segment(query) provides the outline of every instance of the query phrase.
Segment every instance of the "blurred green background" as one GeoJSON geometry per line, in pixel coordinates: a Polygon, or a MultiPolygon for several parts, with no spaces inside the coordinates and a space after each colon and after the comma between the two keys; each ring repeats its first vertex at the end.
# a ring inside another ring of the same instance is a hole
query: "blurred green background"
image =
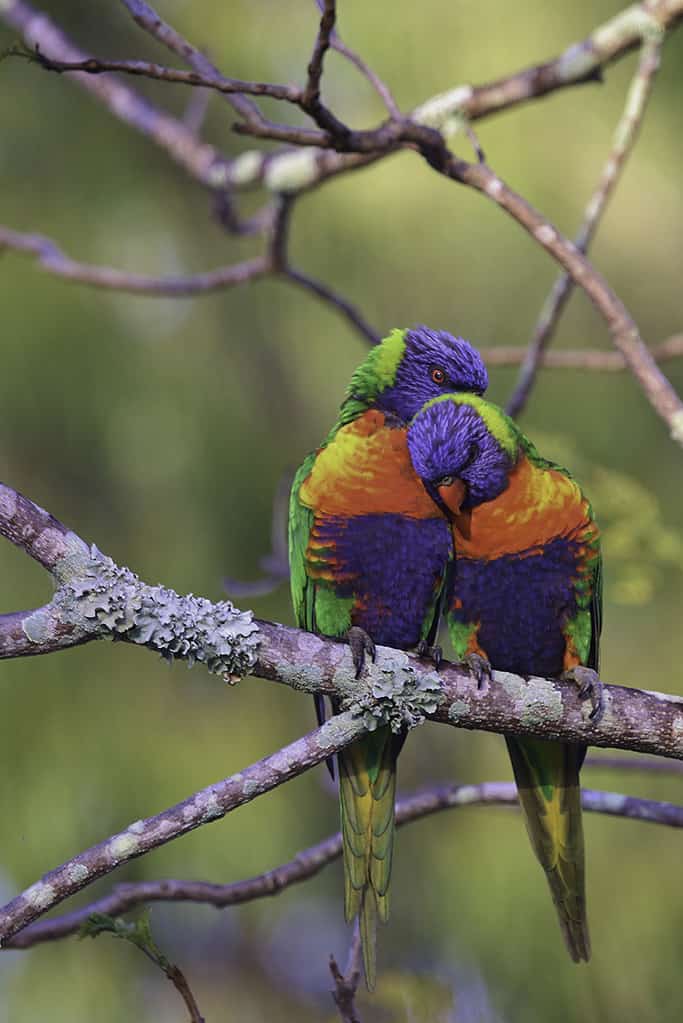
{"type": "MultiPolygon", "coordinates": [[[[255,579],[270,542],[271,503],[280,477],[325,435],[364,344],[333,311],[281,282],[267,282],[196,300],[160,300],[99,292],[51,278],[25,259],[6,252],[1,262],[0,476],[146,579],[220,599],[223,575],[255,579]]],[[[683,837],[673,830],[590,816],[585,823],[594,957],[589,967],[575,967],[566,955],[547,890],[516,812],[479,808],[438,815],[401,831],[395,863],[392,921],[380,934],[380,984],[373,1004],[360,997],[365,1019],[479,1021],[680,1020],[683,917],[680,872],[683,837]]],[[[281,687],[252,679],[230,690],[202,671],[168,666],[141,650],[97,644],[52,657],[1,663],[0,672],[1,893],[9,896],[82,848],[275,750],[313,725],[310,702],[281,687]]],[[[483,198],[440,178],[407,153],[330,184],[300,202],[293,221],[292,260],[356,301],[377,330],[423,322],[462,334],[481,346],[526,343],[555,272],[553,264],[516,224],[483,198]]],[[[0,220],[12,229],[47,233],[76,258],[152,273],[192,272],[256,252],[257,242],[230,238],[211,218],[207,194],[151,144],[122,125],[70,81],[9,60],[0,66],[0,220]]],[[[683,571],[681,454],[629,376],[545,371],[523,418],[530,435],[576,470],[593,499],[607,532],[603,678],[682,694],[680,624],[683,571]]],[[[348,936],[342,917],[341,868],[337,865],[275,899],[223,911],[187,906],[153,907],[152,924],[159,945],[184,968],[208,1020],[331,1020],[327,954],[345,961],[348,936]]],[[[555,54],[620,9],[621,3],[474,0],[371,3],[340,2],[342,34],[392,86],[405,109],[462,81],[481,82],[555,54]]],[[[641,138],[592,255],[653,343],[681,329],[683,30],[672,37],[641,138]]],[[[575,88],[479,124],[479,136],[493,168],[566,232],[573,233],[604,161],[636,59],[634,54],[607,71],[605,85],[575,88]]],[[[0,957],[0,1020],[117,1023],[124,1019],[184,1020],[185,1011],[172,987],[135,949],[105,937],[83,943],[70,940],[0,957]]],[[[102,893],[116,880],[173,876],[232,881],[273,866],[336,828],[337,807],[320,768],[218,822],[137,861],[99,885],[102,893]]],[[[210,53],[228,75],[277,81],[300,80],[316,33],[311,2],[165,0],[159,12],[210,53]]],[[[400,761],[403,790],[433,781],[509,778],[510,772],[500,737],[428,726],[413,734],[400,761]]],[[[85,47],[100,55],[168,60],[115,2],[46,1],[41,5],[85,47]]],[[[323,91],[334,109],[354,125],[372,125],[383,113],[367,83],[333,53],[326,67],[323,91]]],[[[6,542],[0,546],[0,608],[7,611],[42,603],[50,590],[45,573],[6,542]]],[[[604,324],[583,296],[576,295],[562,323],[556,346],[609,347],[604,324]]],[[[681,802],[681,780],[586,769],[584,783],[681,802]]],[[[230,131],[231,111],[213,98],[204,135],[232,154],[246,148],[230,131]]],[[[292,622],[286,586],[249,603],[259,616],[292,622]]],[[[180,114],[189,98],[181,88],[136,81],[135,87],[180,114]]],[[[490,395],[504,402],[514,382],[514,370],[493,370],[490,395]]],[[[683,391],[683,362],[666,367],[672,381],[683,391]]],[[[16,38],[0,23],[0,50],[16,38]]]]}

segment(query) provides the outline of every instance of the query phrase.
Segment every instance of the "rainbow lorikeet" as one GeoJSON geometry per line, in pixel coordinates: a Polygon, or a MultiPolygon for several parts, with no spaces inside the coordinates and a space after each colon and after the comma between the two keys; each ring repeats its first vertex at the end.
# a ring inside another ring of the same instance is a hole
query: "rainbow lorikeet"
{"type": "MultiPolygon", "coordinates": [[[[374,655],[374,642],[400,648],[429,647],[436,633],[452,545],[451,527],[414,472],[407,449],[407,423],[429,398],[459,389],[482,393],[488,384],[487,373],[478,354],[466,341],[419,326],[412,330],[395,330],[372,350],[353,375],[337,419],[323,444],[306,458],[295,476],[290,501],[289,549],[293,603],[298,626],[324,635],[350,639],[357,673],[362,669],[365,652],[374,655]]],[[[370,989],[375,983],[375,920],[386,920],[393,845],[396,761],[405,737],[382,726],[342,752],[337,759],[344,858],[346,919],[359,916],[366,981],[370,989]]]]}
{"type": "MultiPolygon", "coordinates": [[[[569,676],[579,685],[581,696],[591,696],[594,716],[600,710],[601,686],[597,673],[601,614],[601,561],[599,532],[588,500],[567,470],[543,458],[502,409],[473,395],[451,395],[429,401],[413,421],[407,437],[412,461],[430,494],[452,520],[456,559],[447,615],[450,635],[457,655],[484,658],[492,667],[522,675],[569,676]]],[[[567,947],[574,961],[588,960],[590,953],[585,897],[584,856],[579,775],[586,747],[554,741],[508,736],[506,740],[532,847],[547,876],[567,947]]]]}

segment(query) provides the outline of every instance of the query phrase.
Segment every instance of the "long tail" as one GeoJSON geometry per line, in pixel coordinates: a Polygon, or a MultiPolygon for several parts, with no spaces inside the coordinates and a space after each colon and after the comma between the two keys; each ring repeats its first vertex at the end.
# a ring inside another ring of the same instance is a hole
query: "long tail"
{"type": "Polygon", "coordinates": [[[376,977],[376,919],[385,922],[389,914],[389,891],[394,837],[394,814],[396,779],[396,760],[403,740],[385,727],[377,730],[343,750],[338,757],[340,801],[345,883],[345,914],[347,922],[359,917],[362,950],[366,983],[369,990],[374,990],[376,977]]]}
{"type": "Polygon", "coordinates": [[[541,740],[506,737],[527,830],[535,853],[546,874],[569,952],[574,962],[590,959],[590,943],[586,913],[584,848],[579,780],[579,771],[586,749],[577,745],[541,740]]]}

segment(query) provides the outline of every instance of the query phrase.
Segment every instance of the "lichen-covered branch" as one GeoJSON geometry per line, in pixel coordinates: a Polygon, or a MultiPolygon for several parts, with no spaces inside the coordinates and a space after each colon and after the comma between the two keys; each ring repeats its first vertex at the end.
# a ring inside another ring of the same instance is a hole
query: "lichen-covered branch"
{"type": "Polygon", "coordinates": [[[227,601],[213,603],[201,597],[181,596],[164,586],[150,586],[75,535],[41,509],[6,486],[0,484],[0,533],[22,548],[52,573],[58,585],[53,600],[40,609],[0,616],[0,658],[42,654],[98,638],[113,638],[145,646],[167,657],[199,662],[231,682],[247,672],[306,693],[334,696],[369,730],[386,723],[396,730],[417,725],[427,719],[461,727],[534,736],[635,750],[683,759],[683,698],[606,685],[603,715],[594,720],[570,683],[494,672],[492,682],[479,687],[466,670],[446,663],[438,669],[405,652],[380,646],[376,662],[368,665],[361,679],[356,679],[348,645],[283,625],[256,620],[227,601]]]}
{"type": "Polygon", "coordinates": [[[186,800],[155,816],[134,822],[121,832],[81,853],[46,875],[0,909],[0,945],[4,945],[12,935],[37,919],[53,907],[119,866],[205,824],[221,818],[234,809],[309,769],[340,750],[367,730],[361,719],[346,712],[332,718],[320,728],[234,775],[194,794],[186,800]]]}
{"type": "MultiPolygon", "coordinates": [[[[620,174],[635,143],[660,63],[661,51],[661,37],[655,36],[644,41],[638,66],[627,95],[625,107],[616,129],[611,149],[596,188],[586,208],[583,221],[574,242],[579,252],[586,253],[603,213],[619,179],[620,174]]],[[[505,409],[511,417],[516,417],[524,407],[531,392],[545,351],[550,342],[562,312],[573,290],[574,280],[566,272],[557,278],[542,308],[520,372],[516,387],[505,409]]]]}
{"type": "MultiPolygon", "coordinates": [[[[58,940],[78,932],[93,913],[119,916],[142,904],[153,902],[190,902],[224,908],[278,894],[290,886],[310,879],[341,855],[341,835],[337,833],[300,852],[292,859],[265,873],[231,884],[217,884],[199,881],[171,879],[118,884],[109,894],[86,906],[46,921],[37,922],[23,929],[5,943],[6,947],[26,949],[44,941],[58,940]]],[[[518,803],[515,785],[509,782],[488,782],[474,785],[440,785],[398,799],[396,806],[397,826],[401,826],[438,812],[465,807],[498,805],[515,807],[518,803]]],[[[585,811],[683,829],[683,807],[666,802],[637,798],[614,792],[582,789],[582,803],[585,811]]],[[[642,767],[642,761],[633,758],[634,768],[642,767]]],[[[678,766],[659,761],[664,767],[678,766]]],[[[604,767],[614,766],[606,759],[604,767]]],[[[593,762],[590,766],[604,766],[593,762]]]]}

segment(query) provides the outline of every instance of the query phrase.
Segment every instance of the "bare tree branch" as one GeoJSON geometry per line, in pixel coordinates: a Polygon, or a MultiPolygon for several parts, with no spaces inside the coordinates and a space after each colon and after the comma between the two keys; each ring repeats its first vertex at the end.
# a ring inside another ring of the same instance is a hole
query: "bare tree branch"
{"type": "Polygon", "coordinates": [[[119,866],[203,825],[221,818],[234,809],[309,769],[347,745],[367,730],[362,720],[347,711],[331,719],[320,728],[234,775],[195,793],[191,797],[153,817],[133,822],[128,828],[83,852],[50,872],[0,909],[0,944],[4,946],[11,936],[61,902],[119,866]]]}
{"type": "Polygon", "coordinates": [[[359,922],[356,918],[344,974],[342,974],[334,956],[330,956],[329,967],[335,986],[332,992],[332,996],[339,1013],[342,1023],[362,1023],[355,1004],[355,997],[361,974],[361,943],[359,922]]]}
{"type": "MultiPolygon", "coordinates": [[[[194,46],[171,26],[163,20],[151,6],[142,0],[120,0],[137,24],[146,32],[155,38],[168,49],[178,55],[190,66],[203,77],[216,79],[222,77],[218,69],[201,50],[194,46]]],[[[260,116],[258,109],[254,103],[244,96],[234,95],[227,97],[229,103],[239,114],[247,119],[260,116]]]]}
{"type": "Polygon", "coordinates": [[[371,345],[378,344],[382,336],[372,328],[365,319],[359,309],[328,285],[295,268],[288,266],[284,272],[285,277],[302,288],[310,292],[322,301],[336,309],[359,334],[371,345]]]}
{"type": "MultiPolygon", "coordinates": [[[[588,349],[573,350],[544,351],[541,358],[540,367],[551,369],[568,369],[592,372],[621,372],[629,368],[624,357],[618,350],[614,352],[588,349]]],[[[523,363],[529,350],[523,347],[498,346],[490,348],[481,348],[480,353],[487,364],[491,366],[516,366],[523,363]]],[[[683,354],[683,333],[672,337],[649,349],[652,357],[658,363],[680,358],[683,354]]]]}
{"type": "Polygon", "coordinates": [[[270,266],[264,256],[197,274],[160,276],[133,273],[110,267],[84,263],[73,260],[64,253],[54,241],[44,236],[35,234],[21,234],[0,225],[0,250],[6,248],[36,257],[40,267],[49,273],[67,280],[103,289],[130,293],[172,297],[187,297],[219,290],[223,290],[255,280],[271,272],[270,266]]]}
{"type": "Polygon", "coordinates": [[[319,99],[324,57],[331,43],[331,37],[334,30],[336,18],[336,5],[335,0],[322,0],[321,5],[322,14],[312,56],[307,69],[308,77],[303,96],[304,103],[309,106],[315,104],[319,99]]]}
{"type": "MultiPolygon", "coordinates": [[[[25,927],[5,943],[4,947],[25,949],[42,942],[57,940],[77,933],[90,916],[99,913],[120,917],[139,905],[155,902],[190,902],[224,908],[279,894],[288,887],[311,879],[341,855],[341,835],[337,833],[300,852],[291,860],[265,873],[231,884],[217,884],[201,881],[172,879],[118,884],[110,893],[92,903],[69,913],[25,927]]],[[[498,805],[512,807],[518,806],[516,788],[512,782],[487,782],[474,785],[453,784],[429,787],[412,795],[399,797],[396,806],[396,819],[398,828],[434,813],[465,807],[498,805]]],[[[618,793],[582,789],[582,804],[585,811],[676,828],[683,828],[683,808],[670,803],[632,797],[618,793]]],[[[657,763],[668,769],[677,768],[680,764],[658,760],[645,763],[657,763]]],[[[641,758],[631,758],[634,765],[644,767],[641,758]]],[[[622,756],[618,766],[631,766],[622,756]]],[[[589,766],[600,766],[594,757],[589,766]]],[[[607,767],[611,758],[604,758],[607,767]]],[[[354,972],[347,967],[344,973],[354,972]]]]}
{"type": "MultiPolygon", "coordinates": [[[[661,51],[661,38],[646,39],[642,47],[640,61],[629,90],[624,110],[618,124],[611,149],[596,189],[586,208],[584,219],[574,243],[580,252],[586,253],[623,168],[635,144],[660,63],[661,51]]],[[[517,385],[507,405],[506,410],[514,419],[524,407],[534,384],[542,358],[573,288],[574,283],[570,275],[565,273],[557,278],[539,316],[529,348],[520,372],[517,385]]]]}
{"type": "MultiPolygon", "coordinates": [[[[211,187],[225,178],[231,163],[216,148],[199,140],[182,122],[157,108],[123,83],[113,78],[102,78],[86,74],[74,75],[74,81],[97,98],[118,118],[152,140],[163,149],[198,181],[211,187]]],[[[0,7],[0,18],[20,33],[28,47],[39,46],[42,53],[56,60],[75,61],[87,60],[88,56],[74,45],[46,14],[37,11],[23,0],[4,0],[0,7]]]]}

